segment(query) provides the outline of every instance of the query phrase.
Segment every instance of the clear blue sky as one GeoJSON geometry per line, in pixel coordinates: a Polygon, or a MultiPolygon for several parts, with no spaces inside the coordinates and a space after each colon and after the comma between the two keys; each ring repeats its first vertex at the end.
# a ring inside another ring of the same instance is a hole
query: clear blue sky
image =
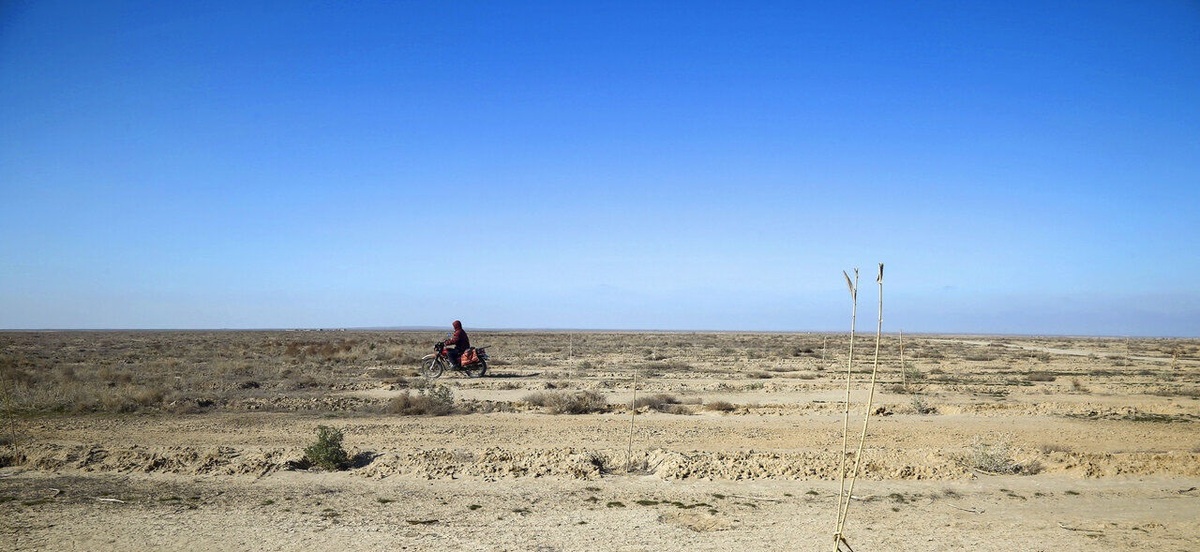
{"type": "Polygon", "coordinates": [[[581,328],[845,331],[851,308],[841,270],[862,267],[860,328],[875,325],[875,263],[885,262],[885,331],[1198,336],[1200,331],[1200,6],[1195,1],[907,2],[58,2],[49,0],[0,3],[0,328],[202,328],[444,326],[460,318],[468,328],[581,328]]]}

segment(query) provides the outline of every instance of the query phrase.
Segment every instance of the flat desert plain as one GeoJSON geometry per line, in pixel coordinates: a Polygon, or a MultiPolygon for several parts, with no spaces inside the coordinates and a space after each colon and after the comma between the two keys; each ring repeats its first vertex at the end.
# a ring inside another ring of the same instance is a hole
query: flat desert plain
{"type": "Polygon", "coordinates": [[[856,551],[951,550],[998,551],[1200,550],[1200,340],[984,336],[884,335],[876,358],[874,335],[857,335],[851,364],[848,334],[473,331],[471,341],[491,354],[490,371],[480,379],[449,372],[432,382],[417,375],[418,361],[444,333],[412,331],[281,331],[273,332],[12,332],[0,334],[0,370],[4,414],[0,450],[0,549],[13,550],[525,550],[564,551],[833,550],[843,459],[853,463],[864,419],[870,420],[843,532],[849,547],[856,551]],[[322,426],[342,435],[343,469],[321,470],[306,453],[322,426]],[[847,371],[851,376],[848,444],[844,445],[847,371]],[[871,395],[870,377],[877,365],[879,378],[871,395]]]}

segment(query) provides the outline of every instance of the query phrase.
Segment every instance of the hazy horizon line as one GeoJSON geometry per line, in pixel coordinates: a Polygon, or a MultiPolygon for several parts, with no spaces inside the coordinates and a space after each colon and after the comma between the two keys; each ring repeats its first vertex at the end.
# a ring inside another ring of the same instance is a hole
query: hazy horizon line
{"type": "MultiPolygon", "coordinates": [[[[451,331],[440,326],[402,326],[259,327],[195,328],[0,328],[0,333],[141,332],[357,332],[382,331],[409,332],[428,332],[451,331]]],[[[850,334],[848,330],[750,330],[728,329],[664,329],[642,328],[590,328],[477,327],[469,328],[471,332],[585,333],[643,333],[694,334],[850,334]]],[[[1033,333],[927,331],[895,331],[882,331],[883,335],[898,336],[902,333],[915,336],[1013,337],[1100,338],[1123,339],[1196,339],[1200,336],[1168,335],[1067,334],[1033,333]]],[[[874,335],[873,331],[855,331],[857,335],[874,335]]]]}

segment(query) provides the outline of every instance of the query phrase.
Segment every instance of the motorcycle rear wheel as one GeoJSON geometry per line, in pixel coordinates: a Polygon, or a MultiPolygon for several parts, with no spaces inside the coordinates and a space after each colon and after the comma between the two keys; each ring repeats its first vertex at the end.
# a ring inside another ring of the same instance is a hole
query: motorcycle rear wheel
{"type": "Polygon", "coordinates": [[[445,369],[444,363],[439,358],[435,357],[433,358],[423,360],[420,368],[420,372],[423,377],[430,379],[434,379],[441,376],[445,369]]]}
{"type": "Polygon", "coordinates": [[[463,369],[464,373],[470,378],[475,378],[482,377],[485,373],[487,369],[486,362],[482,361],[479,362],[463,369]]]}

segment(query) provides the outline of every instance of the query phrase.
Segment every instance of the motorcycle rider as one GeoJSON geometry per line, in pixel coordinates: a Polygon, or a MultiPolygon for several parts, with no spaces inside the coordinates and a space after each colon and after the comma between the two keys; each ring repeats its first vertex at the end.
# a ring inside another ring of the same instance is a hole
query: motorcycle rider
{"type": "Polygon", "coordinates": [[[467,334],[463,329],[460,321],[456,320],[452,323],[453,332],[451,337],[444,342],[447,349],[447,355],[454,367],[459,367],[461,364],[461,356],[470,346],[469,338],[467,334]]]}

